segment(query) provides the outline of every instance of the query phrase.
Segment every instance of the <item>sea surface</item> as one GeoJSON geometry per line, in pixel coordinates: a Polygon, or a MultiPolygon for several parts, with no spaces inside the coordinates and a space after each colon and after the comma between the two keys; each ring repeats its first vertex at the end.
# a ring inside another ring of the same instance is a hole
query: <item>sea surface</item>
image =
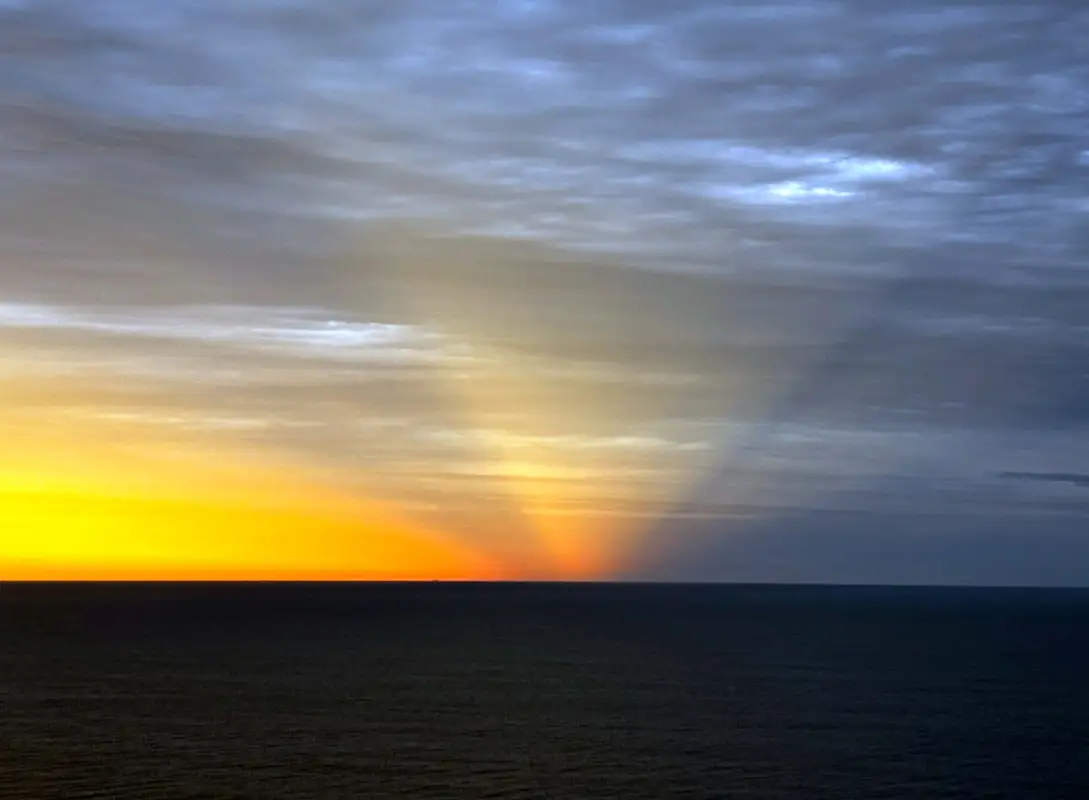
{"type": "Polygon", "coordinates": [[[209,798],[866,798],[1089,798],[1089,591],[720,586],[511,584],[233,585],[32,585],[0,584],[0,796],[3,800],[209,798]]]}

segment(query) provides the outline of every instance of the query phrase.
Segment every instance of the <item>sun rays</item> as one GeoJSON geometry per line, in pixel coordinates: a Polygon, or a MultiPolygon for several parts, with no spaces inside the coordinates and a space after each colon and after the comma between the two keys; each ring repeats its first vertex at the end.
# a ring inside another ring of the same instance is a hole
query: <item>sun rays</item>
{"type": "Polygon", "coordinates": [[[730,398],[752,393],[740,372],[715,370],[642,352],[640,342],[674,336],[697,353],[720,319],[705,297],[712,283],[682,287],[609,264],[572,264],[563,251],[497,240],[394,229],[362,249],[359,288],[346,270],[345,294],[380,294],[385,314],[376,320],[344,309],[187,306],[114,310],[109,314],[19,313],[21,344],[13,338],[7,349],[26,355],[36,342],[63,342],[65,359],[34,372],[25,356],[0,387],[0,429],[7,441],[0,465],[0,566],[3,576],[357,579],[607,579],[621,573],[643,550],[647,529],[706,477],[719,455],[712,435],[683,433],[683,420],[708,411],[722,414],[730,398]],[[677,315],[676,291],[699,305],[697,313],[677,315]],[[100,353],[72,343],[71,335],[95,341],[100,353]],[[134,367],[154,372],[130,381],[123,371],[134,367]],[[562,324],[574,314],[576,330],[562,324]]]}

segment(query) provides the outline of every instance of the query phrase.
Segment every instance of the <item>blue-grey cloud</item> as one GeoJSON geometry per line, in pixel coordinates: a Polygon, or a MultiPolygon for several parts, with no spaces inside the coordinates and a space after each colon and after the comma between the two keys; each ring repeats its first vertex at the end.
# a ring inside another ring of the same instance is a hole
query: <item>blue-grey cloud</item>
{"type": "Polygon", "coordinates": [[[1033,481],[1038,481],[1049,483],[1067,484],[1081,488],[1089,488],[1089,474],[1081,473],[1043,473],[1008,471],[1002,473],[1002,477],[1020,480],[1033,481]]]}

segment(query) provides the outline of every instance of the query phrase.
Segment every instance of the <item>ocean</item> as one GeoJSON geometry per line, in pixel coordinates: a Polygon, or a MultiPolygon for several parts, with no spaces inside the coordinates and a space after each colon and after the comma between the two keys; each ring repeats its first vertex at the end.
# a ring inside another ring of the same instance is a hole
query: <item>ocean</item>
{"type": "Polygon", "coordinates": [[[826,798],[1089,798],[1089,591],[579,584],[434,584],[323,585],[0,585],[0,796],[3,800],[209,798],[826,798]]]}

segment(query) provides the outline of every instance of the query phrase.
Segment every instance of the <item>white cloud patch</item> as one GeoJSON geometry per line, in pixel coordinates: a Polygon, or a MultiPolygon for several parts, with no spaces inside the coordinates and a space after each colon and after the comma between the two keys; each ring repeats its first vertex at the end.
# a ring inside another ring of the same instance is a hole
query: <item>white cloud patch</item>
{"type": "Polygon", "coordinates": [[[11,328],[67,330],[77,332],[223,345],[253,350],[348,361],[431,362],[443,357],[443,338],[439,335],[411,325],[390,324],[342,319],[322,310],[246,307],[147,308],[91,310],[84,308],[15,303],[0,304],[0,326],[11,328]]]}

